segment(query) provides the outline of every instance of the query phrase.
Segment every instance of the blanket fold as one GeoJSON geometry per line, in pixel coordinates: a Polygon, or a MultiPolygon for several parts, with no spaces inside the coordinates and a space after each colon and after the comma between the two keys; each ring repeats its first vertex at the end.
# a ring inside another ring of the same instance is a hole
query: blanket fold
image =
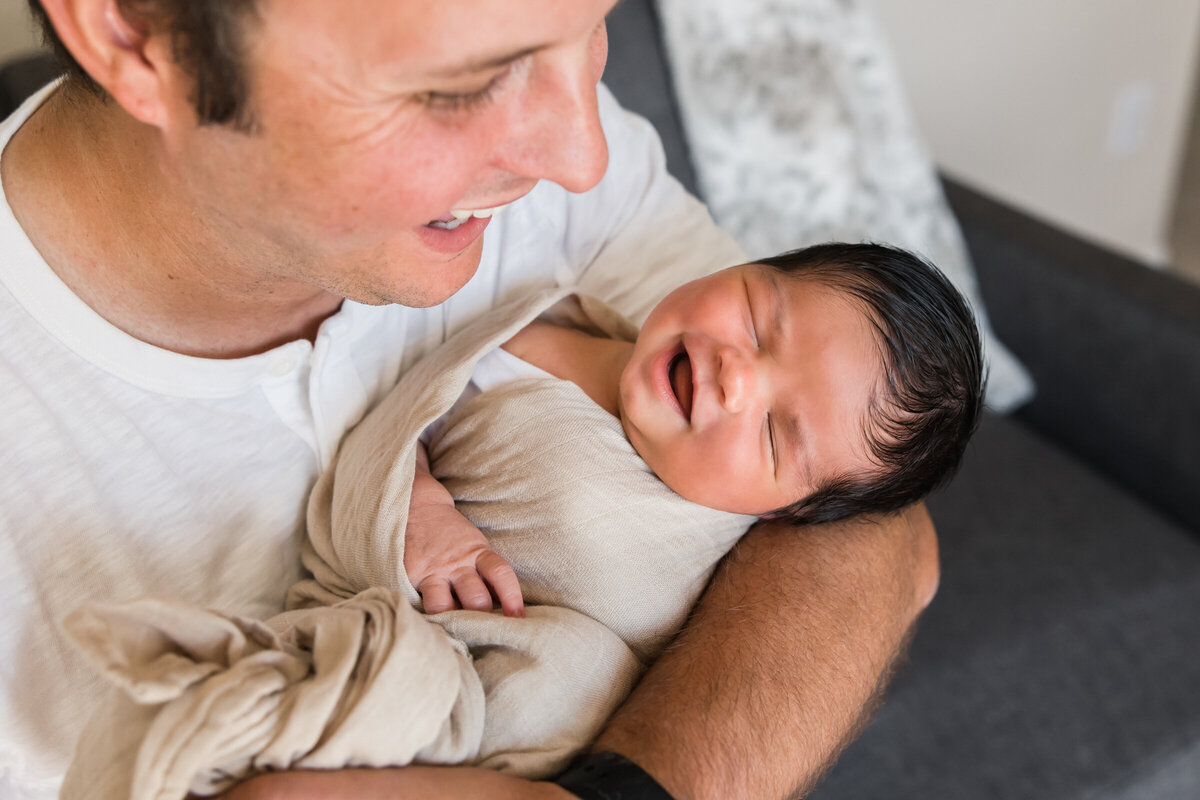
{"type": "Polygon", "coordinates": [[[456,410],[430,447],[431,464],[462,510],[517,571],[528,607],[522,620],[468,610],[425,616],[403,567],[404,534],[419,434],[459,398],[478,359],[540,314],[602,334],[630,339],[637,331],[600,302],[555,288],[482,316],[409,371],[391,393],[349,434],[312,493],[302,558],[311,575],[289,591],[288,611],[261,623],[161,599],[79,609],[63,622],[68,634],[114,687],[105,709],[89,722],[63,786],[63,799],[123,797],[152,800],[214,794],[257,772],[274,769],[471,763],[534,778],[558,773],[594,736],[681,623],[717,562],[753,519],[696,506],[675,495],[652,474],[623,435],[620,423],[572,384],[552,378],[515,381],[479,395],[456,410]]]}

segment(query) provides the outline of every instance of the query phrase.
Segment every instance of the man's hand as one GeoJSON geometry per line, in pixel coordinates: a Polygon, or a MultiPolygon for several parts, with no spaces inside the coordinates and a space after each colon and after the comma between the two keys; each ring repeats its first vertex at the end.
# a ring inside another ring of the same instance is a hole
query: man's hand
{"type": "Polygon", "coordinates": [[[428,458],[423,445],[418,444],[417,463],[405,536],[404,566],[410,581],[422,597],[425,613],[434,614],[458,608],[486,611],[493,609],[493,594],[507,616],[524,617],[523,597],[515,572],[507,561],[492,550],[482,533],[456,509],[451,494],[430,474],[428,458]]]}

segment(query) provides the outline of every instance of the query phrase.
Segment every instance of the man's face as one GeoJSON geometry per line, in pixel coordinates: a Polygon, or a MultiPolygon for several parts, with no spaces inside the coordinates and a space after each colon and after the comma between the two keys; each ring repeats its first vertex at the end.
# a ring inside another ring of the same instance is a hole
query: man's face
{"type": "Polygon", "coordinates": [[[672,489],[691,501],[723,510],[760,515],[810,495],[818,482],[843,474],[862,474],[874,467],[867,451],[864,429],[873,398],[883,385],[883,365],[877,331],[860,304],[816,282],[787,276],[765,266],[744,265],[689,283],[667,296],[648,316],[620,382],[621,418],[628,437],[653,471],[672,489]]]}
{"type": "Polygon", "coordinates": [[[335,4],[324,0],[260,0],[259,20],[246,23],[246,60],[255,130],[245,134],[223,126],[176,126],[167,132],[168,168],[183,183],[201,218],[267,282],[296,280],[364,303],[438,304],[466,283],[478,266],[486,217],[475,215],[455,229],[445,224],[453,211],[487,210],[519,199],[545,178],[579,193],[596,185],[607,167],[607,151],[597,113],[596,88],[608,53],[604,19],[615,0],[439,0],[362,0],[335,4]]]}

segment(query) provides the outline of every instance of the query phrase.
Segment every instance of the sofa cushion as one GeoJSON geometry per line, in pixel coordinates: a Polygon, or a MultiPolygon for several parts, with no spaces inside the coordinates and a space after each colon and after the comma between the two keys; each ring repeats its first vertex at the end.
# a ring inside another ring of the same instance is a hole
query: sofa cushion
{"type": "Polygon", "coordinates": [[[922,620],[908,660],[872,726],[848,751],[813,798],[946,798],[1048,800],[1193,797],[1200,776],[1200,544],[1196,537],[1060,450],[1016,420],[991,417],[985,420],[956,481],[929,502],[942,547],[943,577],[938,596],[922,620]],[[1171,794],[1172,787],[1186,787],[1190,794],[1171,794]]]}
{"type": "Polygon", "coordinates": [[[609,39],[609,57],[604,80],[626,107],[645,117],[654,125],[663,143],[669,171],[695,196],[699,193],[690,153],[671,86],[669,70],[661,44],[659,25],[653,8],[649,0],[624,0],[615,7],[608,17],[609,39]]]}
{"type": "Polygon", "coordinates": [[[1200,288],[1168,273],[1156,271],[1078,239],[958,184],[948,183],[947,194],[960,219],[977,266],[980,284],[998,332],[1033,373],[1040,391],[1021,413],[1024,420],[1196,531],[1200,529],[1200,365],[1200,288]]]}

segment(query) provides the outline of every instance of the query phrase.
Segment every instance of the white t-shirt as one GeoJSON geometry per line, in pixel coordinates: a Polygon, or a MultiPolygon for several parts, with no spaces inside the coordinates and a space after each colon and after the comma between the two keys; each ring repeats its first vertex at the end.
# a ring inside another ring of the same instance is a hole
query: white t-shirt
{"type": "MultiPolygon", "coordinates": [[[[611,154],[609,171],[597,188],[577,196],[545,181],[492,222],[485,234],[481,267],[465,288],[441,306],[426,309],[347,303],[321,326],[314,343],[295,341],[250,358],[219,360],[186,357],[137,341],[106,322],[74,295],[38,255],[0,192],[0,579],[0,798],[54,797],[75,741],[101,692],[100,682],[57,630],[60,618],[85,601],[123,601],[143,595],[168,595],[238,614],[264,618],[280,610],[285,590],[299,575],[298,549],[309,489],[346,432],[413,362],[477,314],[533,288],[572,284],[609,302],[636,322],[675,284],[741,260],[737,245],[714,227],[705,210],[666,175],[660,144],[647,123],[621,110],[602,88],[601,112],[611,154]]],[[[48,94],[46,89],[0,125],[0,150],[48,94]]]]}

